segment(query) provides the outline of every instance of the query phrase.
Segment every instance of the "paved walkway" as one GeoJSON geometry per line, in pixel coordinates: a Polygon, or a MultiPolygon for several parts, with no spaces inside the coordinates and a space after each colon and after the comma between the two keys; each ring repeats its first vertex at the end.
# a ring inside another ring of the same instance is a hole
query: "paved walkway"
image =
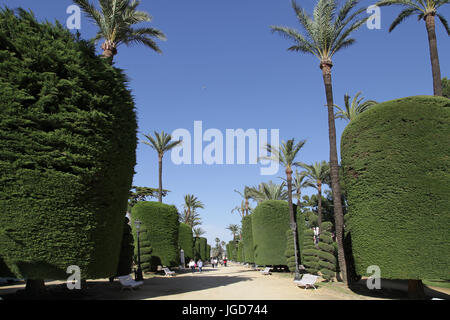
{"type": "MultiPolygon", "coordinates": [[[[89,290],[87,296],[80,296],[84,299],[126,299],[173,300],[323,300],[378,299],[378,297],[366,292],[356,293],[335,283],[330,287],[329,285],[319,286],[317,290],[311,289],[306,290],[298,287],[292,282],[292,277],[285,273],[275,273],[266,276],[238,264],[226,267],[212,268],[207,266],[201,274],[197,270],[195,273],[187,272],[171,277],[156,276],[145,279],[144,284],[140,289],[133,291],[120,291],[120,286],[117,280],[111,284],[106,279],[89,281],[89,290]]],[[[0,287],[0,296],[15,291],[24,287],[23,282],[12,286],[0,287]]],[[[46,282],[47,286],[59,284],[65,286],[61,281],[46,282]]],[[[385,298],[398,298],[400,297],[386,295],[385,298]]]]}

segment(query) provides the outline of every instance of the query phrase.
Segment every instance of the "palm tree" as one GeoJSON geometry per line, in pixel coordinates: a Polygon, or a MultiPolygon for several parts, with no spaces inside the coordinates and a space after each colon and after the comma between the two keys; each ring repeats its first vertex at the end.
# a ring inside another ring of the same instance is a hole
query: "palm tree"
{"type": "Polygon", "coordinates": [[[193,195],[189,194],[188,194],[184,196],[184,211],[182,215],[181,216],[181,221],[187,224],[192,228],[197,225],[201,224],[199,214],[195,211],[198,209],[203,209],[204,205],[198,198],[193,195]]]}
{"type": "Polygon", "coordinates": [[[242,219],[246,214],[246,211],[244,199],[241,203],[241,206],[237,206],[231,210],[231,213],[238,212],[242,219]]]}
{"type": "Polygon", "coordinates": [[[280,184],[273,183],[271,180],[267,183],[264,182],[260,183],[258,187],[250,187],[249,193],[249,197],[260,203],[267,200],[287,200],[288,198],[287,192],[285,189],[286,184],[284,181],[280,184]]]}
{"type": "Polygon", "coordinates": [[[433,80],[433,91],[435,96],[442,96],[442,83],[441,78],[436,36],[435,29],[435,16],[437,16],[445,28],[448,35],[450,35],[450,31],[448,23],[442,15],[437,13],[437,9],[450,2],[450,0],[382,0],[375,4],[378,6],[385,6],[398,5],[404,7],[404,8],[390,26],[389,31],[390,32],[399,24],[412,15],[417,15],[419,20],[423,19],[427,30],[431,63],[433,80]]]}
{"type": "Polygon", "coordinates": [[[360,0],[347,0],[338,11],[336,0],[319,0],[314,8],[312,17],[293,0],[292,6],[296,14],[297,18],[304,30],[303,34],[293,28],[277,26],[271,26],[272,32],[276,32],[295,43],[287,50],[292,51],[312,54],[319,59],[324,83],[327,101],[331,174],[334,206],[335,210],[336,233],[338,246],[338,258],[343,280],[347,285],[346,266],[343,243],[344,227],[344,221],[339,180],[339,172],[336,141],[336,135],[331,73],[331,69],[333,65],[332,58],[337,52],[353,44],[355,40],[349,36],[358,29],[367,21],[368,17],[362,18],[360,16],[366,9],[362,8],[351,13],[360,0]]]}
{"type": "Polygon", "coordinates": [[[293,172],[292,167],[298,165],[298,163],[294,161],[298,153],[307,141],[305,140],[300,141],[297,143],[295,143],[295,139],[291,139],[286,142],[283,141],[280,147],[275,147],[269,144],[266,145],[266,149],[269,155],[259,158],[261,159],[270,160],[278,162],[283,165],[285,169],[287,185],[288,189],[288,202],[289,206],[291,227],[293,234],[294,243],[295,263],[296,267],[295,274],[295,278],[296,280],[300,278],[299,270],[298,251],[298,245],[297,228],[296,221],[293,207],[292,198],[292,174],[293,172]]]}
{"type": "Polygon", "coordinates": [[[231,232],[233,236],[233,240],[236,240],[237,237],[236,236],[240,233],[240,229],[239,225],[233,224],[231,224],[225,228],[231,232]]]}
{"type": "Polygon", "coordinates": [[[155,137],[148,135],[143,134],[150,142],[144,141],[140,141],[143,143],[148,145],[152,148],[157,151],[158,155],[159,171],[159,195],[158,193],[159,202],[162,202],[163,191],[162,186],[162,160],[165,153],[173,148],[178,145],[182,143],[182,140],[172,141],[172,138],[170,134],[166,134],[163,130],[160,134],[155,131],[154,133],[155,137]]]}
{"type": "Polygon", "coordinates": [[[204,234],[207,233],[204,230],[199,227],[197,228],[195,228],[193,229],[194,237],[199,238],[204,234]]]}
{"type": "Polygon", "coordinates": [[[309,182],[305,179],[307,179],[306,172],[304,171],[299,172],[297,169],[294,176],[293,177],[293,192],[295,192],[295,196],[297,200],[297,207],[301,209],[301,189],[303,188],[310,187],[310,186],[309,182]]]}
{"type": "Polygon", "coordinates": [[[134,25],[143,22],[149,22],[153,19],[147,12],[135,10],[140,5],[140,1],[120,0],[99,0],[101,12],[88,0],[73,0],[97,26],[99,30],[94,40],[97,41],[103,38],[104,41],[101,47],[103,51],[103,56],[113,59],[117,52],[117,47],[122,44],[129,45],[137,43],[142,44],[161,54],[161,51],[154,39],[166,40],[164,33],[154,28],[146,27],[135,28],[134,25]]]}
{"type": "Polygon", "coordinates": [[[322,214],[322,186],[325,182],[325,184],[329,184],[329,180],[330,168],[329,164],[325,161],[320,162],[316,162],[311,165],[306,164],[302,163],[301,165],[306,171],[306,175],[308,179],[306,183],[310,186],[315,188],[318,192],[317,196],[318,198],[318,216],[319,236],[321,232],[322,214]]]}
{"type": "Polygon", "coordinates": [[[355,96],[350,103],[350,96],[347,94],[344,95],[344,109],[337,105],[333,105],[339,110],[335,114],[335,119],[343,119],[349,121],[353,120],[356,116],[365,111],[366,111],[378,103],[373,100],[369,100],[363,101],[364,97],[359,98],[362,92],[358,92],[355,96]]]}
{"type": "Polygon", "coordinates": [[[246,186],[244,187],[244,191],[243,193],[239,192],[241,191],[235,190],[234,191],[241,195],[244,199],[245,203],[245,215],[248,215],[249,213],[249,200],[251,197],[251,191],[250,187],[246,186]]]}

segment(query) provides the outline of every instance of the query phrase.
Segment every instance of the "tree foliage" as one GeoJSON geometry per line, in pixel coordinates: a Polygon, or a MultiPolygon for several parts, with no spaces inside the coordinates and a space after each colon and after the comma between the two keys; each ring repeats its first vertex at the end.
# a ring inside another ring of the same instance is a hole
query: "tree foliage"
{"type": "Polygon", "coordinates": [[[394,279],[424,279],[448,277],[448,271],[450,267],[450,244],[448,233],[450,226],[450,155],[450,100],[442,97],[422,96],[415,96],[382,103],[364,113],[353,122],[348,125],[342,136],[341,152],[349,209],[347,224],[351,233],[352,244],[357,273],[364,276],[368,266],[377,265],[381,268],[383,278],[394,279]]]}
{"type": "Polygon", "coordinates": [[[124,217],[135,164],[137,122],[131,93],[127,88],[127,79],[123,73],[95,55],[95,47],[72,34],[60,24],[39,23],[31,13],[18,8],[18,16],[10,9],[3,9],[0,13],[0,166],[1,175],[0,204],[0,256],[17,277],[32,279],[67,279],[67,266],[79,265],[83,278],[101,278],[115,275],[118,263],[124,217]]]}

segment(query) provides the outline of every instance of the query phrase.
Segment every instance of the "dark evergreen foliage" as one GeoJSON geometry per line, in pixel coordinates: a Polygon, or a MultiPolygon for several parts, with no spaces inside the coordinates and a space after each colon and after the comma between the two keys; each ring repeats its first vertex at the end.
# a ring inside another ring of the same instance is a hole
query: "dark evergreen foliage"
{"type": "MultiPolygon", "coordinates": [[[[179,252],[178,248],[179,228],[178,212],[175,206],[157,202],[152,202],[142,201],[134,205],[131,211],[133,234],[136,234],[135,220],[140,220],[145,231],[141,233],[141,239],[147,247],[151,247],[150,260],[150,270],[155,271],[158,265],[170,267],[179,266],[179,252]]],[[[136,242],[134,247],[137,247],[136,242]]]]}
{"type": "Polygon", "coordinates": [[[127,207],[128,193],[131,187],[135,158],[137,125],[133,99],[124,74],[96,55],[94,46],[74,36],[60,24],[38,23],[32,14],[19,9],[18,17],[11,10],[3,9],[0,14],[0,256],[12,272],[19,278],[36,279],[67,279],[67,266],[74,265],[80,266],[83,279],[112,277],[117,270],[123,227],[123,217],[127,207]]]}
{"type": "Polygon", "coordinates": [[[348,125],[343,134],[341,143],[342,159],[349,210],[348,224],[357,274],[365,275],[368,266],[375,265],[380,267],[383,279],[434,279],[450,278],[450,239],[448,235],[450,228],[450,100],[442,97],[424,96],[415,96],[382,103],[363,113],[348,125]]]}

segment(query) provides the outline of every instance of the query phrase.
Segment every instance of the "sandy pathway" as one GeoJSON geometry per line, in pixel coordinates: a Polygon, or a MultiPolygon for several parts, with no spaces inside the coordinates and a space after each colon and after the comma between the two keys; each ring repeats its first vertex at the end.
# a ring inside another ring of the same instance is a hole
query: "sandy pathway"
{"type": "MultiPolygon", "coordinates": [[[[197,270],[195,273],[187,272],[179,273],[173,277],[154,276],[145,279],[142,287],[134,291],[120,290],[120,285],[117,280],[113,283],[109,283],[106,279],[88,281],[89,289],[86,293],[76,297],[78,299],[94,299],[135,300],[139,299],[154,300],[352,300],[356,299],[366,300],[379,298],[366,294],[357,294],[335,283],[332,287],[319,285],[318,290],[310,289],[306,290],[298,287],[292,282],[292,277],[285,273],[275,273],[265,276],[258,271],[254,271],[241,265],[236,264],[226,267],[212,268],[207,266],[201,274],[197,270]]],[[[13,285],[0,287],[0,297],[24,288],[24,282],[13,285]]],[[[65,283],[60,281],[46,282],[47,287],[58,285],[65,288],[65,283]]],[[[385,296],[385,298],[396,298],[385,296]]],[[[448,299],[448,295],[443,296],[448,299]]]]}

